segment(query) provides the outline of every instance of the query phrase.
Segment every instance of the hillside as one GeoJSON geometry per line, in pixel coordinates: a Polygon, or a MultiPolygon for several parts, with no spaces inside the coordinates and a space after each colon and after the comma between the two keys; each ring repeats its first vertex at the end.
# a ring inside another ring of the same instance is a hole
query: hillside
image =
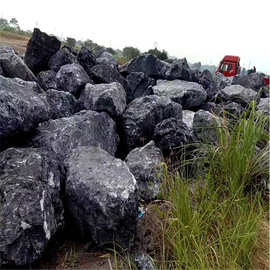
{"type": "Polygon", "coordinates": [[[26,49],[26,48],[29,38],[30,37],[23,35],[2,30],[0,32],[0,45],[3,45],[12,47],[18,52],[21,54],[24,54],[26,49]]]}

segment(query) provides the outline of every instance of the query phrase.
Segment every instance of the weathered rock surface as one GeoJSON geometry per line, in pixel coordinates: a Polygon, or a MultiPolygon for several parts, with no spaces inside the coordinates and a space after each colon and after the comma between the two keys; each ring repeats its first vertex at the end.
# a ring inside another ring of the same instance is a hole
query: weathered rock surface
{"type": "Polygon", "coordinates": [[[216,75],[215,73],[214,79],[213,77],[215,83],[218,90],[220,90],[226,87],[226,86],[230,86],[232,83],[232,78],[228,77],[226,77],[221,73],[217,73],[216,75]]]}
{"type": "Polygon", "coordinates": [[[126,90],[127,96],[127,103],[129,103],[136,98],[145,96],[153,94],[153,90],[152,87],[155,83],[155,80],[145,75],[144,73],[140,72],[133,72],[128,75],[126,79],[127,81],[127,86],[128,86],[126,90]]]}
{"type": "Polygon", "coordinates": [[[163,173],[162,164],[163,158],[160,149],[156,147],[154,141],[150,141],[149,143],[142,147],[133,149],[128,155],[125,160],[131,172],[135,177],[137,182],[138,190],[138,195],[141,200],[148,202],[156,198],[160,191],[160,187],[162,182],[162,171],[163,173]]]}
{"type": "Polygon", "coordinates": [[[97,85],[87,84],[82,91],[79,99],[83,105],[85,109],[88,109],[100,112],[104,111],[108,113],[114,120],[120,117],[124,111],[126,107],[126,93],[122,85],[117,82],[107,84],[95,84],[97,85]]]}
{"type": "Polygon", "coordinates": [[[49,106],[46,99],[44,91],[40,88],[38,84],[34,82],[27,82],[17,78],[13,79],[7,78],[0,76],[0,145],[0,149],[2,149],[9,145],[11,140],[16,136],[30,131],[39,123],[49,119],[49,106]]]}
{"type": "Polygon", "coordinates": [[[201,73],[200,77],[199,82],[203,87],[206,91],[208,100],[213,100],[216,96],[218,92],[218,90],[216,82],[215,82],[213,77],[210,71],[209,70],[205,70],[201,73]]]}
{"type": "Polygon", "coordinates": [[[193,131],[196,138],[200,141],[204,143],[211,143],[215,144],[217,142],[218,138],[217,128],[220,126],[220,122],[219,118],[215,116],[211,113],[207,111],[199,110],[199,111],[195,113],[193,123],[193,131]]]}
{"type": "Polygon", "coordinates": [[[46,33],[42,32],[37,28],[35,28],[31,38],[28,43],[27,48],[25,54],[24,60],[28,67],[36,74],[44,70],[48,70],[48,62],[51,56],[57,52],[60,49],[61,43],[56,37],[47,35],[46,33]]]}
{"type": "Polygon", "coordinates": [[[47,153],[39,149],[27,148],[23,149],[9,148],[0,154],[0,192],[1,196],[0,217],[1,222],[0,231],[0,262],[1,266],[8,264],[18,266],[31,264],[42,256],[44,250],[48,243],[59,230],[63,228],[64,222],[64,210],[61,198],[61,193],[60,172],[56,160],[47,153]]]}
{"type": "Polygon", "coordinates": [[[54,119],[71,116],[77,112],[79,108],[79,106],[78,102],[73,95],[67,92],[55,90],[56,89],[49,89],[46,93],[47,100],[49,104],[49,111],[50,119],[54,119]]]}
{"type": "Polygon", "coordinates": [[[63,158],[72,151],[71,150],[79,146],[98,146],[113,155],[115,154],[119,141],[119,137],[116,131],[116,127],[115,122],[111,119],[107,113],[100,113],[92,111],[82,111],[70,117],[67,117],[54,120],[50,120],[39,125],[36,136],[32,139],[35,146],[45,148],[55,153],[58,157],[63,158]]]}
{"type": "Polygon", "coordinates": [[[78,147],[72,151],[70,155],[65,161],[66,172],[67,176],[66,185],[66,195],[68,212],[72,220],[73,227],[81,239],[85,241],[91,239],[97,244],[101,246],[115,241],[123,247],[128,247],[133,238],[136,226],[136,221],[138,213],[138,203],[136,191],[136,181],[134,177],[130,172],[125,162],[115,158],[105,151],[100,148],[94,147],[78,147]]]}
{"type": "Polygon", "coordinates": [[[98,64],[91,68],[91,77],[94,81],[96,83],[106,83],[119,82],[125,89],[126,87],[126,81],[124,77],[114,68],[108,65],[104,64],[98,64]]]}
{"type": "Polygon", "coordinates": [[[155,266],[154,265],[153,261],[149,255],[144,252],[140,251],[136,253],[134,257],[134,260],[138,269],[139,270],[156,270],[155,266]]]}
{"type": "Polygon", "coordinates": [[[189,129],[192,129],[193,127],[193,123],[195,112],[188,110],[183,110],[183,116],[182,120],[184,124],[185,123],[189,129]]]}
{"type": "Polygon", "coordinates": [[[91,68],[96,65],[96,59],[94,55],[88,48],[84,47],[82,47],[79,53],[77,58],[79,63],[84,69],[89,76],[91,75],[91,68]]]}
{"type": "Polygon", "coordinates": [[[240,104],[243,106],[247,106],[251,101],[256,100],[257,94],[254,90],[247,88],[244,87],[240,85],[230,85],[232,86],[228,86],[221,90],[219,94],[219,98],[224,101],[225,101],[235,102],[240,104]]]}
{"type": "Polygon", "coordinates": [[[67,47],[66,47],[58,50],[55,54],[51,56],[48,63],[49,69],[54,71],[57,72],[58,72],[61,67],[67,64],[70,64],[77,63],[77,60],[75,55],[73,55],[67,47]]]}
{"type": "Polygon", "coordinates": [[[127,75],[132,72],[142,72],[146,74],[148,76],[157,79],[164,79],[165,77],[165,73],[169,66],[171,65],[160,60],[156,57],[150,54],[146,54],[137,57],[133,59],[129,62],[121,67],[120,72],[124,74],[125,75],[127,75]]]}
{"type": "Polygon", "coordinates": [[[117,61],[115,59],[112,54],[109,54],[111,53],[104,51],[106,52],[104,52],[96,59],[97,63],[101,64],[105,64],[110,66],[113,67],[117,67],[118,65],[117,61]]]}
{"type": "Polygon", "coordinates": [[[19,56],[12,52],[7,52],[5,53],[0,53],[0,65],[5,76],[11,78],[19,78],[26,81],[37,81],[37,78],[19,56]]]}
{"type": "Polygon", "coordinates": [[[177,119],[182,119],[182,107],[180,104],[173,102],[170,98],[166,97],[160,97],[155,95],[151,95],[136,99],[131,102],[124,113],[122,117],[122,124],[123,140],[127,150],[129,151],[136,147],[142,146],[148,142],[153,138],[154,130],[156,125],[163,120],[171,117],[175,117],[177,119]]]}
{"type": "Polygon", "coordinates": [[[190,134],[190,131],[188,127],[185,123],[180,120],[173,117],[166,119],[157,124],[154,131],[154,135],[153,137],[156,144],[162,151],[165,156],[167,156],[171,153],[177,151],[182,146],[188,142],[190,134]]]}
{"type": "Polygon", "coordinates": [[[223,109],[222,105],[220,104],[218,104],[214,102],[208,102],[204,103],[198,108],[205,111],[209,111],[209,112],[214,114],[217,115],[222,115],[223,109]]]}
{"type": "Polygon", "coordinates": [[[270,116],[270,98],[261,98],[259,103],[257,107],[259,111],[260,111],[270,116]]]}
{"type": "Polygon", "coordinates": [[[238,75],[234,77],[233,76],[232,85],[240,85],[246,88],[249,88],[253,90],[257,91],[264,86],[265,86],[264,77],[265,76],[261,73],[250,73],[252,74],[244,75],[238,75]]]}
{"type": "MultiPolygon", "coordinates": [[[[233,119],[237,119],[242,114],[244,110],[242,106],[238,103],[234,102],[230,102],[230,103],[224,105],[224,111],[226,112],[226,116],[229,118],[233,119]]],[[[220,115],[222,116],[222,112],[220,115]]]]}
{"type": "Polygon", "coordinates": [[[79,97],[81,91],[87,83],[94,83],[90,79],[86,72],[81,65],[77,64],[68,64],[63,66],[62,66],[56,75],[56,79],[57,89],[64,91],[70,92],[72,94],[76,97],[79,97]]]}
{"type": "Polygon", "coordinates": [[[184,59],[179,59],[175,61],[171,64],[167,64],[166,67],[164,66],[163,70],[165,70],[164,77],[165,78],[169,80],[173,80],[178,79],[187,81],[191,81],[192,80],[192,76],[191,71],[188,65],[186,58],[182,58],[184,59]]]}
{"type": "Polygon", "coordinates": [[[187,109],[196,107],[200,106],[203,102],[205,102],[207,98],[207,94],[206,92],[201,85],[197,83],[184,81],[180,80],[166,81],[168,80],[158,80],[157,85],[153,86],[153,91],[155,95],[161,96],[165,96],[170,98],[174,101],[182,105],[184,109],[187,109]]]}
{"type": "Polygon", "coordinates": [[[49,89],[57,89],[56,78],[56,72],[51,70],[47,70],[49,71],[43,71],[38,74],[37,78],[39,83],[43,90],[44,89],[46,91],[49,89]]]}

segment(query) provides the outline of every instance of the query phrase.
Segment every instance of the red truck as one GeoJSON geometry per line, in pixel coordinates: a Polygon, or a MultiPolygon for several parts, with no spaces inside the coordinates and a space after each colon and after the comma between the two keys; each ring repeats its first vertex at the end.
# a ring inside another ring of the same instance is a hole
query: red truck
{"type": "MultiPolygon", "coordinates": [[[[240,73],[241,69],[240,64],[240,57],[236,56],[226,55],[222,60],[219,65],[216,71],[216,73],[222,73],[224,76],[229,77],[235,76],[240,73]]],[[[269,76],[265,76],[264,80],[266,85],[269,85],[269,76]]],[[[256,70],[253,71],[256,72],[256,70]]]]}

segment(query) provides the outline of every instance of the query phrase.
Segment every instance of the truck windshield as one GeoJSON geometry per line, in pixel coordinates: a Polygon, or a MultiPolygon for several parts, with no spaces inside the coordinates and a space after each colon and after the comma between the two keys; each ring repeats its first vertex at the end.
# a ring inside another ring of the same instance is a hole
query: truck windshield
{"type": "Polygon", "coordinates": [[[233,67],[232,68],[232,64],[228,63],[223,63],[220,68],[220,72],[222,72],[222,73],[227,71],[231,71],[233,67]]]}

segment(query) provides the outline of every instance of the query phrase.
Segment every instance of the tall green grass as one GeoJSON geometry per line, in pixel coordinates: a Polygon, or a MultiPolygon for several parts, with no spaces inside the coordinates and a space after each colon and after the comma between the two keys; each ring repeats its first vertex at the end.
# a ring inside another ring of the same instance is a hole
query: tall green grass
{"type": "MultiPolygon", "coordinates": [[[[204,173],[193,179],[188,179],[181,176],[181,172],[172,174],[165,170],[162,194],[163,199],[169,202],[170,207],[165,211],[159,206],[154,206],[154,214],[159,218],[152,236],[159,240],[160,248],[156,249],[153,255],[161,269],[253,269],[257,267],[253,262],[254,255],[258,250],[258,241],[261,224],[268,220],[268,204],[264,199],[263,195],[266,189],[266,183],[269,179],[269,148],[268,119],[255,111],[255,105],[251,104],[250,110],[231,126],[225,116],[222,127],[217,128],[218,136],[218,145],[201,145],[198,152],[200,157],[196,162],[200,162],[201,167],[204,167],[204,173]]],[[[268,268],[268,256],[267,252],[260,263],[268,268]]]]}

